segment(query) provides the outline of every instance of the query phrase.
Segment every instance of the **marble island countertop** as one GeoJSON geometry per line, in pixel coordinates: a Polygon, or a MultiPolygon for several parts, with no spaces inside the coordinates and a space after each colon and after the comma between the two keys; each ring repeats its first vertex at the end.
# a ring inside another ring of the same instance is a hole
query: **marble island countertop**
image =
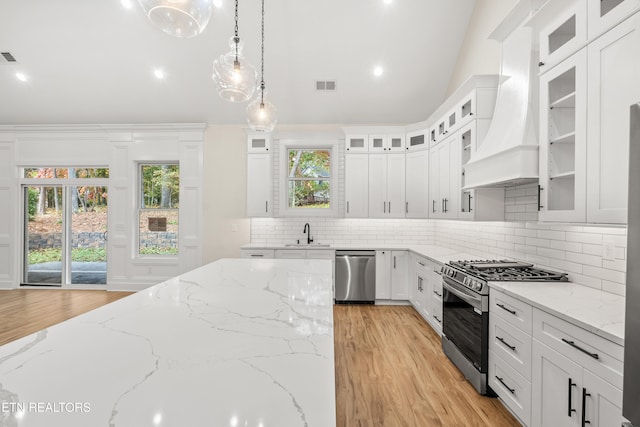
{"type": "Polygon", "coordinates": [[[225,260],[212,263],[90,312],[0,347],[0,425],[5,426],[230,426],[234,427],[335,426],[335,390],[331,263],[325,260],[225,260]]]}
{"type": "Polygon", "coordinates": [[[625,297],[569,282],[489,282],[490,288],[498,289],[531,305],[590,331],[620,345],[624,345],[625,297]]]}

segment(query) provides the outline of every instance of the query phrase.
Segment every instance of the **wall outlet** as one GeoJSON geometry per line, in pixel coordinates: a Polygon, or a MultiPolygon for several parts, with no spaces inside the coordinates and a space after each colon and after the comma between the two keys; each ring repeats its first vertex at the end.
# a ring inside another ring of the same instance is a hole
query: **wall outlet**
{"type": "Polygon", "coordinates": [[[614,260],[615,258],[615,246],[613,241],[609,241],[605,240],[603,241],[602,252],[602,256],[603,260],[614,260]]]}

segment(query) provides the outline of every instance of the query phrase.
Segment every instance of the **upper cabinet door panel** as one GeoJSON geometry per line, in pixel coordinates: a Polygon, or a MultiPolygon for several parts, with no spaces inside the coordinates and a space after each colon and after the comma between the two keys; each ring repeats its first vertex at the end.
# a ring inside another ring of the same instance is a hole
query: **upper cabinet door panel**
{"type": "Polygon", "coordinates": [[[637,80],[640,75],[640,55],[639,16],[638,14],[609,31],[588,46],[588,77],[587,164],[587,221],[602,223],[626,223],[627,213],[629,154],[630,105],[640,101],[640,85],[637,80]]]}
{"type": "Polygon", "coordinates": [[[359,153],[357,152],[367,153],[369,148],[369,135],[348,135],[345,140],[345,148],[347,153],[359,153]]]}
{"type": "MultiPolygon", "coordinates": [[[[554,14],[554,19],[540,30],[540,67],[543,72],[549,69],[554,65],[571,55],[583,46],[587,39],[587,14],[585,1],[571,1],[569,7],[554,14]]],[[[557,2],[548,2],[545,7],[558,7],[557,5],[564,3],[557,2]]]]}
{"type": "Polygon", "coordinates": [[[589,39],[594,39],[619,23],[640,8],[640,0],[588,0],[588,33],[589,39]]]}

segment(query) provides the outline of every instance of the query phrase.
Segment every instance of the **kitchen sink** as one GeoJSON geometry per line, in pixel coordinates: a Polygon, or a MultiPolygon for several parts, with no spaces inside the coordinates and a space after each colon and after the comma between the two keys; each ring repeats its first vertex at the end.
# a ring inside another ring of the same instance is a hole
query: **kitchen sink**
{"type": "Polygon", "coordinates": [[[326,248],[330,247],[330,244],[314,243],[309,244],[299,243],[292,243],[290,244],[286,244],[283,246],[288,247],[297,247],[302,248],[309,247],[322,248],[326,248]]]}

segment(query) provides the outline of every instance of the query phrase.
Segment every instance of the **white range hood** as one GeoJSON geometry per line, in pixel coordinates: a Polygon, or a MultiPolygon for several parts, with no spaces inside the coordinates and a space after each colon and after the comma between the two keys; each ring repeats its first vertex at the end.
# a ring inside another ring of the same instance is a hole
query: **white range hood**
{"type": "Polygon", "coordinates": [[[465,189],[484,187],[503,187],[526,183],[538,180],[538,143],[537,130],[538,82],[532,42],[532,29],[525,27],[520,27],[509,33],[503,40],[500,79],[493,118],[485,138],[475,150],[465,168],[465,189]]]}

